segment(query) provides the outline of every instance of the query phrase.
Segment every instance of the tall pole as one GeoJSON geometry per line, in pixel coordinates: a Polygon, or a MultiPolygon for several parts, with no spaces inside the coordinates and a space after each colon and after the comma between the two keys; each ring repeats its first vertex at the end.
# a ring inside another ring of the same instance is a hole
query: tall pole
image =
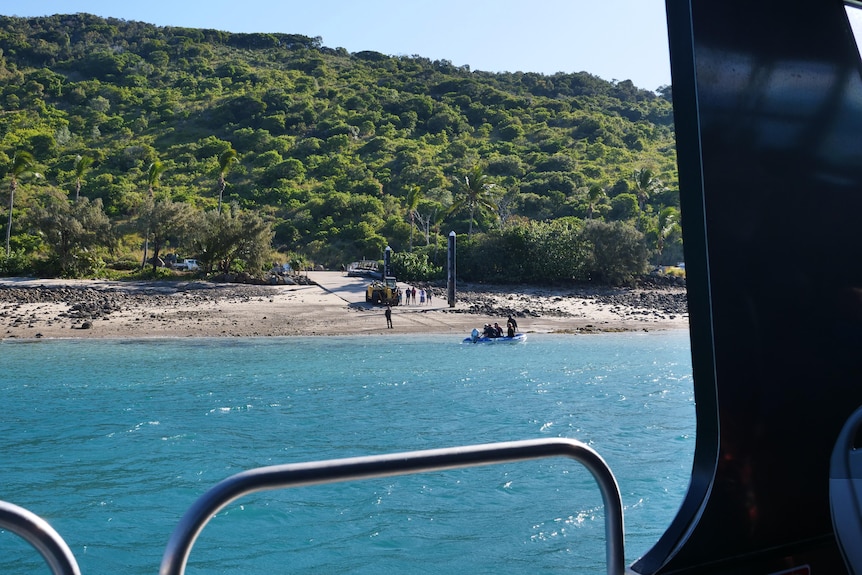
{"type": "Polygon", "coordinates": [[[9,258],[11,253],[10,248],[10,240],[13,217],[12,213],[14,204],[14,197],[17,186],[17,181],[13,174],[10,190],[10,202],[9,207],[8,222],[6,230],[6,257],[9,258]]]}
{"type": "Polygon", "coordinates": [[[447,283],[448,293],[448,303],[450,308],[455,307],[456,301],[456,235],[454,231],[451,231],[448,237],[448,256],[447,260],[448,266],[448,279],[447,283]]]}
{"type": "Polygon", "coordinates": [[[384,265],[383,276],[384,278],[392,276],[390,269],[391,261],[391,255],[392,249],[390,246],[386,246],[384,253],[384,265]]]}

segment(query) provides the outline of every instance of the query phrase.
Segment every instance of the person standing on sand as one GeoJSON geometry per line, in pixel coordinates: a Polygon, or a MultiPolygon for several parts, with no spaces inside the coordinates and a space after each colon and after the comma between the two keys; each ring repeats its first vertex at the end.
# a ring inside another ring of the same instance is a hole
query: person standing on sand
{"type": "Polygon", "coordinates": [[[387,304],[385,311],[385,316],[387,324],[387,328],[393,328],[391,316],[392,314],[391,306],[387,304]]]}

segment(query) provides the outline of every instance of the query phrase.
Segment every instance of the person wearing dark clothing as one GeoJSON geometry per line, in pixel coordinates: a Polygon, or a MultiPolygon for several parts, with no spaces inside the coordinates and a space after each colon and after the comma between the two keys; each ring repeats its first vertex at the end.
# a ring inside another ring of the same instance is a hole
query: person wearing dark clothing
{"type": "Polygon", "coordinates": [[[494,336],[492,337],[502,337],[503,335],[503,330],[499,325],[499,324],[495,322],[493,328],[494,332],[494,336]]]}
{"type": "Polygon", "coordinates": [[[507,337],[511,338],[515,336],[515,329],[512,323],[508,321],[507,328],[507,337]]]}
{"type": "Polygon", "coordinates": [[[510,315],[509,315],[507,320],[507,324],[510,324],[514,330],[517,330],[518,326],[518,325],[515,319],[510,315]]]}
{"type": "Polygon", "coordinates": [[[385,316],[387,324],[387,328],[393,328],[391,316],[392,314],[391,306],[387,305],[385,311],[385,316]]]}

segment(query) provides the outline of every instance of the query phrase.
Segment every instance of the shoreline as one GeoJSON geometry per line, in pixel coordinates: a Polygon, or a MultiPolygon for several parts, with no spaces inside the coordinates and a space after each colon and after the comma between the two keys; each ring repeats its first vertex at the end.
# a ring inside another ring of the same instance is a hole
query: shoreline
{"type": "Polygon", "coordinates": [[[393,329],[387,329],[383,307],[364,303],[365,279],[344,277],[340,272],[308,272],[309,285],[257,285],[188,281],[136,282],[18,278],[0,278],[0,339],[124,339],[201,337],[247,337],[436,334],[462,334],[465,338],[473,328],[496,322],[504,324],[509,314],[516,318],[522,333],[563,333],[567,334],[688,329],[685,287],[637,288],[541,288],[518,286],[480,286],[465,284],[457,289],[455,307],[448,306],[445,289],[432,287],[433,303],[393,306],[393,329]]]}

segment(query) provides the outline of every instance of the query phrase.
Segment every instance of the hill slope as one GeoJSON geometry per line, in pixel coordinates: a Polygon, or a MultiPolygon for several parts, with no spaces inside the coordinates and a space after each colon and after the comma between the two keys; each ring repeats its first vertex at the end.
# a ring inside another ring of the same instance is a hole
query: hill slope
{"type": "MultiPolygon", "coordinates": [[[[392,57],[374,52],[349,53],[321,46],[321,39],[289,34],[235,34],[218,31],[167,27],[79,14],[37,18],[0,17],[0,135],[0,173],[9,173],[16,150],[31,151],[44,178],[24,186],[14,213],[26,212],[39,203],[37,191],[52,186],[74,197],[77,182],[82,196],[102,200],[106,212],[115,223],[130,221],[144,202],[150,188],[195,210],[214,210],[220,199],[265,218],[272,225],[274,246],[329,266],[364,256],[376,257],[387,243],[397,251],[442,241],[430,232],[441,227],[463,233],[569,218],[627,222],[660,237],[660,210],[677,205],[671,101],[626,82],[610,83],[588,74],[485,73],[419,57],[392,57]],[[473,172],[494,185],[493,209],[448,210],[464,194],[465,176],[473,172]],[[148,182],[148,170],[157,161],[165,168],[156,182],[148,182]],[[76,173],[78,156],[95,160],[84,173],[76,173]],[[219,159],[226,151],[235,150],[237,162],[220,166],[219,159]],[[649,190],[634,175],[637,170],[650,176],[649,190]]],[[[26,230],[14,230],[13,245],[28,247],[26,230]]],[[[182,237],[167,238],[167,247],[182,248],[182,237]]],[[[125,250],[140,249],[129,239],[125,250]]]]}

